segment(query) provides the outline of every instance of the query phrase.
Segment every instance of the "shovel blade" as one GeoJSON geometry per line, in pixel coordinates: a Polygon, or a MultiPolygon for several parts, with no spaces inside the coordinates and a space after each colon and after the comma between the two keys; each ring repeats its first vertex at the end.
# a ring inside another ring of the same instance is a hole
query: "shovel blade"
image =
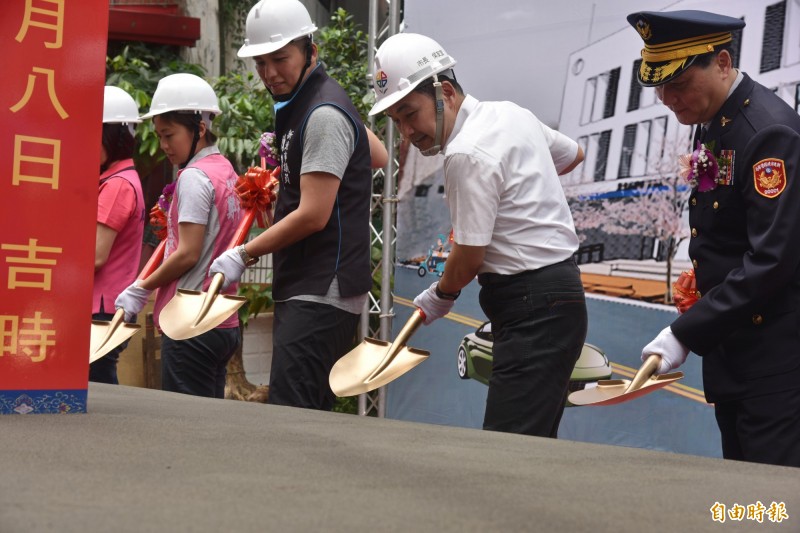
{"type": "Polygon", "coordinates": [[[103,357],[112,350],[132,337],[142,328],[137,324],[120,323],[112,330],[113,323],[104,321],[93,321],[91,325],[90,350],[89,362],[91,363],[103,357]]]}
{"type": "Polygon", "coordinates": [[[369,379],[384,361],[387,351],[391,347],[391,343],[370,338],[365,338],[359,345],[344,356],[333,366],[329,378],[329,383],[333,392],[340,397],[351,396],[365,393],[380,388],[409,371],[428,358],[430,352],[407,347],[399,349],[391,362],[369,379]]]}
{"type": "Polygon", "coordinates": [[[227,319],[248,301],[243,297],[231,295],[210,295],[204,292],[184,289],[178,289],[176,294],[162,310],[159,319],[159,324],[163,332],[173,340],[183,340],[191,338],[212,330],[227,319]],[[214,298],[210,305],[205,305],[208,297],[214,298]]]}
{"type": "Polygon", "coordinates": [[[643,383],[640,388],[628,391],[632,381],[626,379],[606,380],[599,380],[596,387],[588,388],[571,393],[568,398],[569,402],[576,406],[596,405],[613,405],[626,402],[648,394],[666,386],[684,377],[682,371],[668,374],[653,376],[643,383]]]}

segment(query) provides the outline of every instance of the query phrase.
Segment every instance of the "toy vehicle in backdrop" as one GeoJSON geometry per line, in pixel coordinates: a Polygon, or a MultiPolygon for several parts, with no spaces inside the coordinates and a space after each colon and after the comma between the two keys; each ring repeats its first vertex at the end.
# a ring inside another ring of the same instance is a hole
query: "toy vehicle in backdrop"
{"type": "Polygon", "coordinates": [[[438,234],[437,241],[435,245],[429,248],[427,256],[420,264],[418,271],[419,277],[424,277],[429,272],[440,277],[444,274],[445,263],[450,252],[447,248],[453,240],[453,234],[452,230],[447,238],[444,234],[438,234]]]}
{"type": "MultiPolygon", "coordinates": [[[[473,333],[467,334],[460,343],[457,354],[457,371],[460,378],[465,379],[473,379],[487,385],[492,372],[492,360],[493,336],[490,322],[485,322],[473,333]]],[[[585,343],[571,375],[568,389],[568,393],[584,389],[587,384],[611,378],[612,372],[611,366],[604,352],[594,345],[585,343]]],[[[572,405],[567,401],[567,406],[572,405]]]]}
{"type": "Polygon", "coordinates": [[[440,277],[443,275],[446,259],[450,252],[439,251],[435,251],[430,247],[427,257],[420,265],[418,269],[418,276],[423,277],[429,272],[440,277]]]}

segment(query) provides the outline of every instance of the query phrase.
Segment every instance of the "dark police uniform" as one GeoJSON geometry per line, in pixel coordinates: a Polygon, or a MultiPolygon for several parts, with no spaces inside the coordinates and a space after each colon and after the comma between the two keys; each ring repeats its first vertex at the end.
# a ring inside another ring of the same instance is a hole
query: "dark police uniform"
{"type": "MultiPolygon", "coordinates": [[[[713,190],[702,192],[693,189],[689,202],[690,241],[689,254],[693,262],[700,299],[671,325],[672,332],[681,342],[703,358],[703,376],[706,399],[714,404],[722,436],[723,455],[727,458],[800,467],[800,115],[768,89],[739,72],[743,79],[708,125],[705,135],[697,127],[693,147],[701,140],[728,172],[713,190]]],[[[720,40],[723,33],[744,25],[741,20],[699,12],[636,13],[627,18],[642,36],[650,35],[650,49],[664,52],[672,41],[689,41],[689,46],[702,46],[706,38],[720,40]],[[667,35],[658,43],[653,43],[661,29],[667,35]],[[687,20],[697,21],[697,26],[686,25],[687,20]]],[[[663,76],[673,66],[655,61],[642,68],[639,78],[644,85],[660,85],[675,78],[695,61],[693,56],[671,76],[663,76]]]]}

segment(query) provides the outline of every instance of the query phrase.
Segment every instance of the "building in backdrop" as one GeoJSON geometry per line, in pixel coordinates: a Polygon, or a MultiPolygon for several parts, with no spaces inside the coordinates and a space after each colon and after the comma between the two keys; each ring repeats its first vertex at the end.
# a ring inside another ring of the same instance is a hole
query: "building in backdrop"
{"type": "MultiPolygon", "coordinates": [[[[584,163],[561,179],[574,211],[580,213],[584,202],[619,202],[648,190],[668,194],[678,192],[677,196],[667,200],[680,203],[689,193],[677,177],[677,155],[690,152],[692,127],[679,124],[673,114],[657,100],[654,89],[640,86],[635,77],[640,65],[641,39],[632,28],[628,27],[571,53],[558,130],[578,141],[586,155],[584,163]],[[677,191],[670,188],[670,184],[677,186],[677,191]]],[[[719,12],[744,19],[746,26],[734,34],[732,45],[737,66],[757,82],[771,88],[795,110],[800,111],[800,0],[734,0],[725,3],[687,0],[669,6],[669,10],[696,9],[719,12]]],[[[626,258],[633,259],[664,258],[666,248],[664,240],[648,235],[611,234],[591,228],[579,228],[585,245],[603,245],[605,259],[626,258]]],[[[679,258],[685,254],[685,247],[679,250],[679,258]]]]}

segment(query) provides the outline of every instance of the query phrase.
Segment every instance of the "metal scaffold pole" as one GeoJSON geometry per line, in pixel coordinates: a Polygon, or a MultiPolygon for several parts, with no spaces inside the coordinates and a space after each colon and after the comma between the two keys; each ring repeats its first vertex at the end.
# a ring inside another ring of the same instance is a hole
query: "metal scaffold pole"
{"type": "MultiPolygon", "coordinates": [[[[384,131],[378,133],[383,139],[388,152],[388,162],[385,168],[376,171],[373,182],[379,184],[383,175],[383,191],[373,191],[371,210],[371,246],[379,245],[382,251],[379,263],[372,265],[374,274],[379,268],[381,273],[381,286],[380,301],[375,301],[371,294],[367,303],[368,311],[362,314],[361,330],[362,336],[372,336],[384,340],[390,340],[392,335],[393,297],[391,289],[394,266],[395,228],[396,204],[396,180],[398,169],[395,146],[395,131],[390,121],[386,121],[384,131]],[[370,316],[378,316],[378,332],[370,331],[370,316]],[[379,219],[381,223],[377,226],[372,222],[379,219]]],[[[382,5],[386,5],[387,0],[369,0],[368,55],[370,73],[379,39],[394,35],[399,30],[400,0],[388,0],[389,15],[385,27],[379,28],[378,17],[382,5]]],[[[385,416],[386,391],[384,387],[360,396],[358,402],[358,411],[361,416],[385,416]]],[[[375,130],[375,117],[369,117],[369,127],[375,130]]],[[[371,74],[368,74],[368,84],[372,85],[371,74]]]]}

